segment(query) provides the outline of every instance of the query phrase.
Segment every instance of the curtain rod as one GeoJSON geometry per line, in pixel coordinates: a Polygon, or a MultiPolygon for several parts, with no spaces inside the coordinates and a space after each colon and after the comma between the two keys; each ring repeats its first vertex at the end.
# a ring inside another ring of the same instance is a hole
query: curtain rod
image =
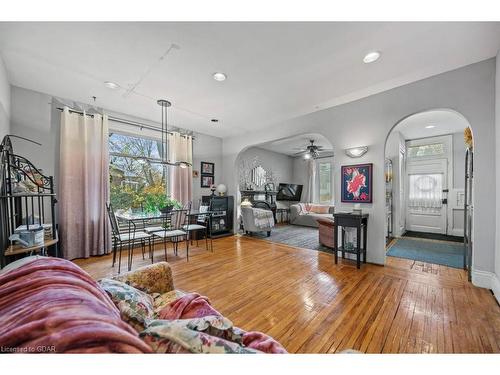
{"type": "MultiPolygon", "coordinates": [[[[161,132],[161,128],[146,124],[134,121],[123,119],[117,117],[111,116],[108,115],[108,119],[112,121],[141,128],[147,129],[159,132],[161,132]]],[[[82,115],[83,115],[83,111],[81,111],[74,109],[68,108],[70,113],[76,113],[82,115]]],[[[62,112],[65,108],[57,107],[57,111],[58,110],[62,112]]],[[[95,114],[85,113],[85,115],[93,117],[94,115],[95,114]]],[[[190,134],[181,134],[181,136],[185,137],[189,135],[190,134]]],[[[170,130],[166,133],[171,135],[173,134],[170,130]]],[[[194,141],[195,137],[191,135],[191,136],[194,141]]]]}

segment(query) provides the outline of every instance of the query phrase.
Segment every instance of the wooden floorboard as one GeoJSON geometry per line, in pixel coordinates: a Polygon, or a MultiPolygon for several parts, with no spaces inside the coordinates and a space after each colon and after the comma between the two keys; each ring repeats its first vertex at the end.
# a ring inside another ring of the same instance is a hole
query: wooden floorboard
{"type": "MultiPolygon", "coordinates": [[[[207,251],[201,246],[190,249],[190,261],[186,261],[184,247],[179,248],[179,256],[173,256],[172,249],[168,249],[168,260],[172,267],[176,288],[188,291],[196,291],[209,297],[214,307],[243,329],[266,332],[282,343],[290,352],[305,353],[332,353],[351,348],[370,353],[467,353],[500,352],[500,308],[489,291],[475,287],[467,281],[467,274],[462,270],[410,260],[388,257],[386,266],[366,264],[358,271],[353,262],[345,260],[335,265],[331,254],[286,246],[243,236],[234,236],[215,240],[213,253],[207,251]]],[[[111,268],[111,255],[74,261],[96,278],[108,277],[117,273],[117,267],[111,268]]],[[[136,250],[133,263],[133,269],[151,263],[136,250]]],[[[155,261],[165,260],[161,245],[155,252],[155,261]]]]}

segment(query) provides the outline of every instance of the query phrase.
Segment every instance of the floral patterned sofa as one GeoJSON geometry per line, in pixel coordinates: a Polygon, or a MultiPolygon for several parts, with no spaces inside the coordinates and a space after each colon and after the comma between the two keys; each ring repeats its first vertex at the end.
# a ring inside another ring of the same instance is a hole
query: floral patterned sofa
{"type": "Polygon", "coordinates": [[[188,293],[175,289],[171,270],[169,264],[165,262],[161,262],[109,279],[98,280],[100,285],[119,309],[123,320],[130,324],[139,333],[139,337],[157,353],[286,353],[285,349],[271,337],[259,332],[247,332],[233,326],[232,322],[223,316],[211,306],[207,298],[195,293],[188,293]]]}

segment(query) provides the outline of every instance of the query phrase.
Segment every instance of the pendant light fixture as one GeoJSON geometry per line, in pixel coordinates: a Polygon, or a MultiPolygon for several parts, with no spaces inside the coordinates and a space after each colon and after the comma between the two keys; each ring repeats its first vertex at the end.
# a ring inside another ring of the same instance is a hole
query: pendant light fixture
{"type": "Polygon", "coordinates": [[[168,119],[167,108],[171,106],[171,102],[167,100],[163,99],[158,99],[157,103],[161,108],[162,113],[161,118],[161,140],[160,157],[161,161],[159,163],[170,166],[178,166],[182,168],[186,168],[192,165],[192,164],[186,161],[181,161],[171,162],[168,158],[168,119]]]}

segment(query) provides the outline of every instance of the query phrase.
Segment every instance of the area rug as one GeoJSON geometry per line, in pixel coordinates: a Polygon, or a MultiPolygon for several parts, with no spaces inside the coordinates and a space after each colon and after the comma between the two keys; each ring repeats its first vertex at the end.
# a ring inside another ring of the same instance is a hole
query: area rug
{"type": "Polygon", "coordinates": [[[386,255],[389,256],[408,259],[447,266],[455,268],[463,268],[463,255],[464,249],[463,245],[457,243],[425,240],[404,238],[400,238],[395,241],[388,251],[386,255]]]}
{"type": "Polygon", "coordinates": [[[251,237],[264,239],[276,243],[280,243],[296,247],[324,252],[333,253],[333,251],[319,243],[318,232],[318,228],[293,225],[278,225],[272,229],[270,237],[267,237],[266,232],[257,232],[252,234],[251,237]]]}

